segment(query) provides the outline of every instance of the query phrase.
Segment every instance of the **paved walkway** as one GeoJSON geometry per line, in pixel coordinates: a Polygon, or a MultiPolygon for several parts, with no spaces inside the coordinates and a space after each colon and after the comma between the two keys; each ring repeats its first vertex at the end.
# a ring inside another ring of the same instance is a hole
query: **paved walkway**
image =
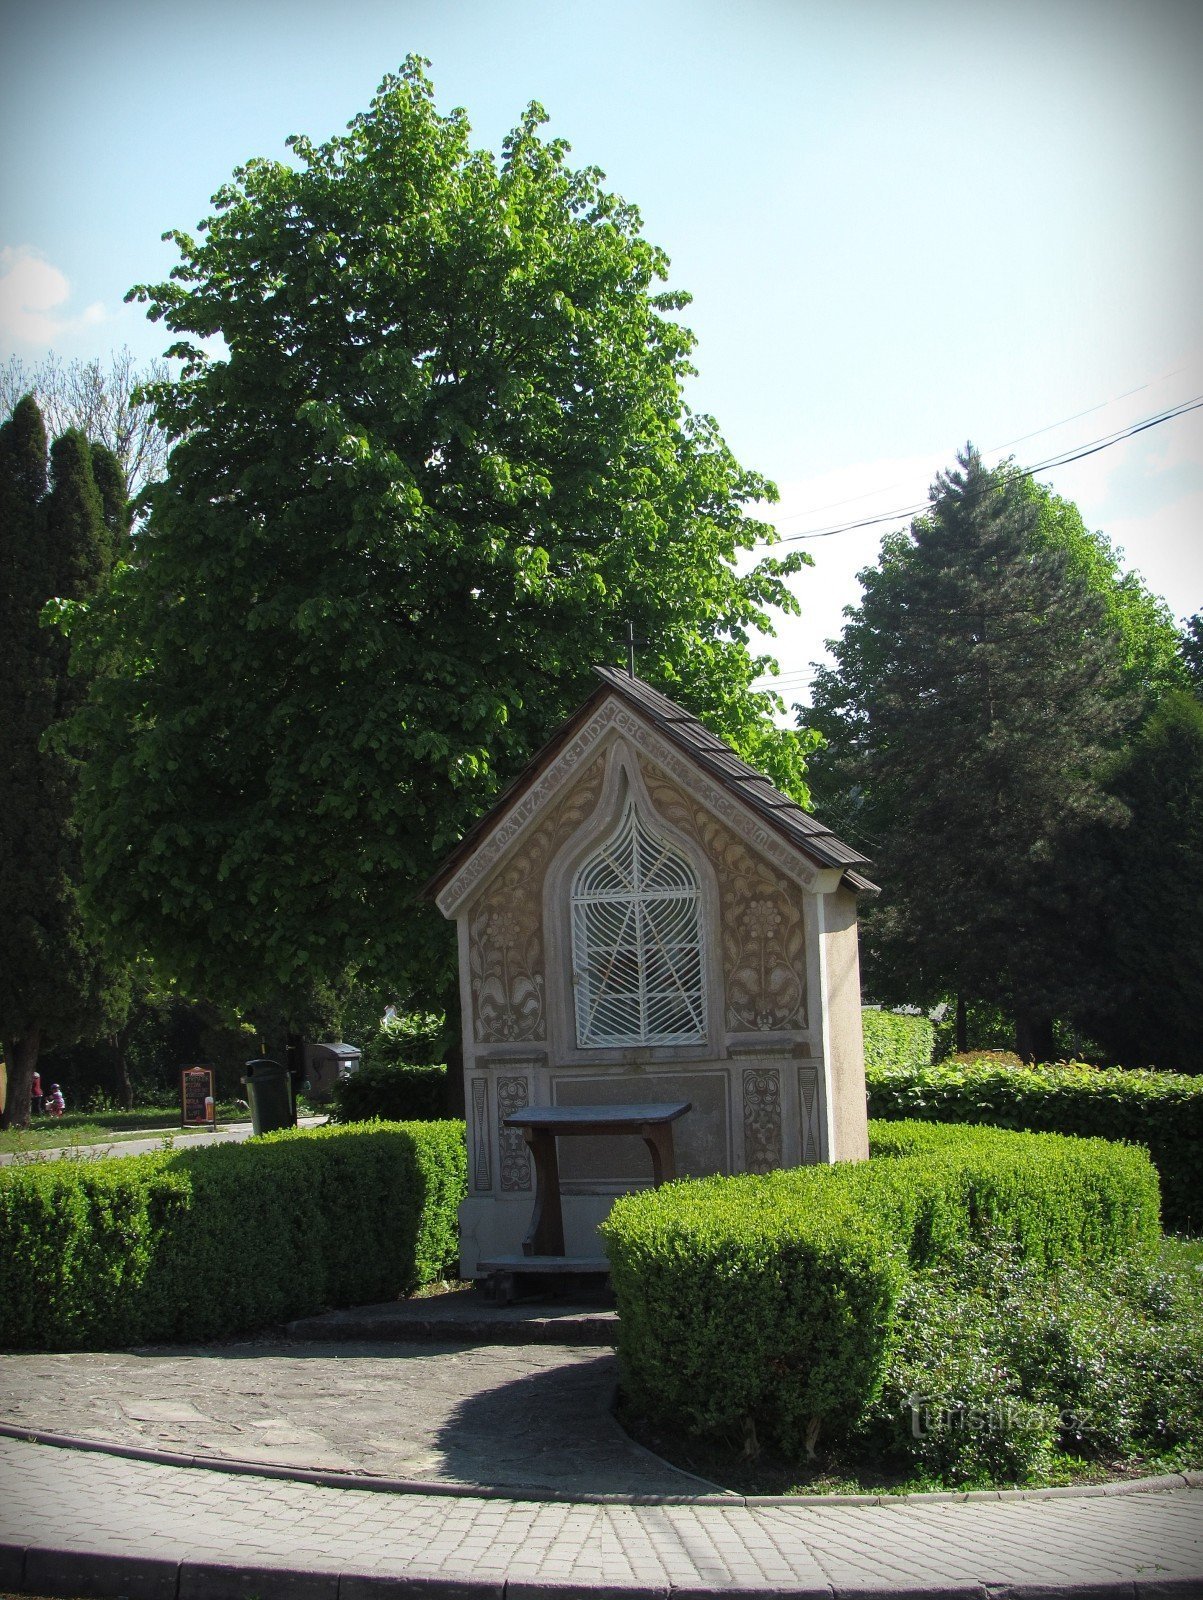
{"type": "Polygon", "coordinates": [[[1025,1596],[1197,1596],[1203,1592],[1203,1490],[1190,1488],[1129,1494],[1023,1499],[919,1500],[890,1505],[798,1505],[735,1503],[577,1505],[443,1495],[387,1494],[184,1469],[0,1439],[0,1588],[44,1595],[123,1595],[135,1600],[270,1600],[358,1600],[398,1592],[525,1600],[584,1595],[765,1596],[1025,1596]]]}
{"type": "Polygon", "coordinates": [[[0,1424],[84,1440],[280,1467],[367,1474],[431,1486],[463,1486],[517,1493],[692,1495],[709,1488],[630,1441],[610,1412],[617,1375],[613,1353],[605,1349],[545,1344],[462,1347],[445,1344],[268,1343],[260,1342],[120,1353],[0,1356],[0,1424]]]}
{"type": "MultiPolygon", "coordinates": [[[[176,1148],[190,1148],[207,1144],[244,1141],[253,1135],[253,1124],[249,1121],[244,1123],[221,1124],[215,1133],[202,1128],[183,1129],[175,1126],[145,1131],[145,1137],[118,1140],[94,1145],[79,1146],[66,1142],[61,1146],[32,1146],[28,1151],[0,1153],[0,1166],[34,1160],[85,1159],[100,1159],[146,1153],[163,1149],[166,1141],[170,1140],[176,1148]]],[[[311,1127],[324,1125],[328,1119],[324,1115],[298,1118],[298,1126],[311,1127]]],[[[69,1133],[64,1135],[64,1141],[69,1140],[69,1133]]]]}
{"type": "Polygon", "coordinates": [[[307,1338],[68,1355],[14,1354],[0,1358],[0,1593],[164,1600],[365,1600],[376,1594],[415,1593],[516,1600],[587,1595],[902,1596],[988,1596],[992,1599],[1203,1596],[1203,1473],[1147,1485],[1034,1495],[986,1493],[874,1500],[748,1498],[714,1491],[627,1440],[610,1413],[615,1377],[612,1313],[595,1306],[496,1307],[463,1293],[311,1319],[291,1326],[307,1338]]]}

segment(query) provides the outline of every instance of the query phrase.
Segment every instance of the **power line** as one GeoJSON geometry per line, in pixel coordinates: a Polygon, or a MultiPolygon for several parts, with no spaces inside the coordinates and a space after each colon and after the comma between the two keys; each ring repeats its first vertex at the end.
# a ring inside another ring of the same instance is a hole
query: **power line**
{"type": "MultiPolygon", "coordinates": [[[[1027,477],[1088,457],[1160,424],[1203,407],[1203,396],[1199,396],[1080,447],[1055,455],[1028,467],[1017,469],[1017,476],[1027,477]]],[[[928,509],[931,501],[926,501],[874,516],[840,524],[807,533],[781,535],[779,542],[803,542],[830,537],[868,527],[908,520],[928,509]]],[[[814,513],[797,513],[796,515],[809,515],[814,513]]]]}
{"type": "MultiPolygon", "coordinates": [[[[1181,366],[1109,399],[1017,437],[986,448],[984,454],[991,455],[1096,413],[1181,374],[1188,369],[1181,366]]],[[[902,485],[894,484],[847,497],[815,507],[811,511],[788,513],[780,518],[780,522],[789,522],[885,493],[902,485]]]]}

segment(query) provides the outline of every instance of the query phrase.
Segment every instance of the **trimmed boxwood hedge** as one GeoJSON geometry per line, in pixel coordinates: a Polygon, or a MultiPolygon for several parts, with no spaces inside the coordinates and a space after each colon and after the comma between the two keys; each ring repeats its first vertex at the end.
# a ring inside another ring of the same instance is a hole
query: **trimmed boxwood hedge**
{"type": "Polygon", "coordinates": [[[240,1333],[331,1306],[377,1301],[403,1294],[453,1268],[457,1258],[457,1209],[467,1182],[463,1123],[443,1122],[290,1130],[247,1142],[96,1161],[49,1160],[0,1170],[0,1347],[68,1349],[161,1340],[209,1339],[240,1333]]]}
{"type": "Polygon", "coordinates": [[[438,1120],[446,1117],[448,1086],[446,1065],[415,1065],[394,1061],[366,1061],[357,1071],[337,1083],[334,1090],[332,1112],[334,1120],[343,1124],[375,1120],[402,1121],[438,1120]]]}
{"type": "Polygon", "coordinates": [[[847,1423],[864,1411],[880,1391],[892,1343],[895,1304],[909,1269],[954,1259],[968,1243],[1002,1238],[1042,1272],[1066,1265],[1094,1267],[1151,1252],[1159,1237],[1157,1179],[1145,1152],[1120,1144],[954,1127],[874,1124],[871,1161],[676,1184],[619,1199],[602,1228],[619,1308],[619,1355],[624,1394],[645,1418],[696,1434],[736,1437],[742,1428],[794,1455],[813,1441],[819,1425],[847,1423]]]}
{"type": "Polygon", "coordinates": [[[1077,1063],[1015,1068],[982,1061],[919,1067],[902,1071],[867,1069],[869,1112],[873,1118],[923,1119],[934,1122],[984,1124],[1004,1128],[1131,1141],[1147,1147],[1161,1178],[1163,1214],[1168,1229],[1203,1230],[1203,1079],[1163,1071],[1103,1069],[1077,1063]]]}

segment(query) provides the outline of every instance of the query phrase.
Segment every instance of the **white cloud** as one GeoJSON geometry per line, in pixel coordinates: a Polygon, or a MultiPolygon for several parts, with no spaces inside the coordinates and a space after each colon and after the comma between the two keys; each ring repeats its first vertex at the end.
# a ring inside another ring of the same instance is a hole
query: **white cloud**
{"type": "Polygon", "coordinates": [[[28,246],[5,246],[0,249],[0,337],[21,345],[48,345],[75,330],[105,321],[108,313],[100,302],[94,302],[74,315],[66,311],[71,298],[70,282],[61,270],[28,246]]]}

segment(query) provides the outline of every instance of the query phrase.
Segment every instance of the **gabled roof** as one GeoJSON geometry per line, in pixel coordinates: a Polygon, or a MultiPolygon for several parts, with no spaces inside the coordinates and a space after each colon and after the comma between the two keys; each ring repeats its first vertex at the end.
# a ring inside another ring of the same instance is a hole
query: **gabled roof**
{"type": "Polygon", "coordinates": [[[550,764],[561,749],[611,692],[629,705],[662,736],[766,823],[772,830],[818,866],[843,868],[843,883],[854,890],[876,892],[877,886],[854,868],[870,865],[869,859],[839,839],[832,831],[774,787],[769,779],[741,759],[695,717],[650,685],[614,667],[594,666],[602,684],[563,725],[449,855],[422,892],[424,897],[433,899],[511,807],[550,764]]]}

